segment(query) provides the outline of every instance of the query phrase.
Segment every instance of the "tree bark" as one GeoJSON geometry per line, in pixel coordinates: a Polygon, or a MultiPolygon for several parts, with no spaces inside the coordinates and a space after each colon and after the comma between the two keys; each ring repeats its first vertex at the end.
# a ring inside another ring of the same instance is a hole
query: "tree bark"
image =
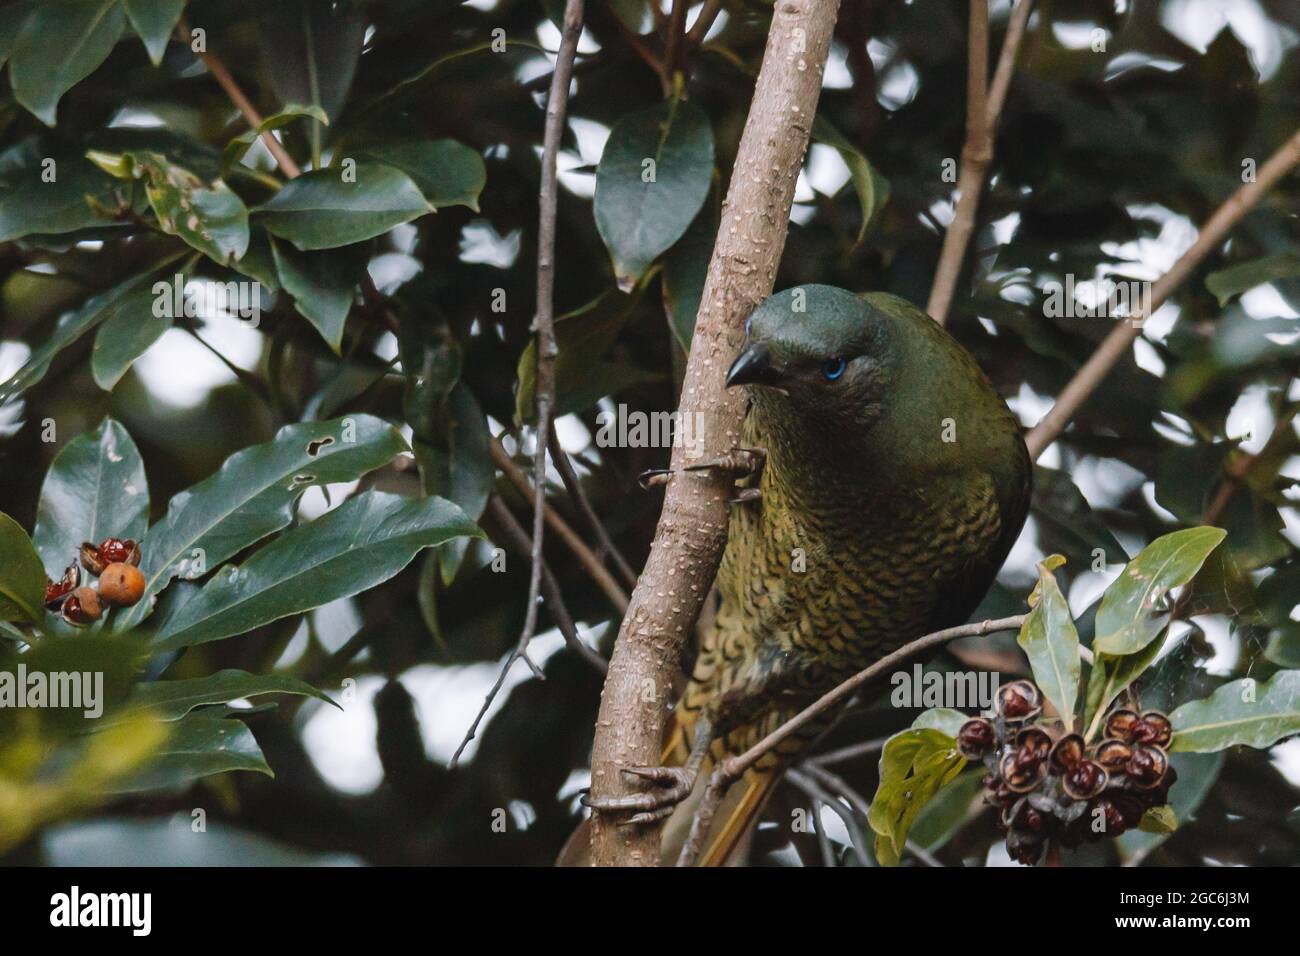
{"type": "MultiPolygon", "coordinates": [[[[674,448],[663,509],[649,556],[620,629],[604,687],[593,747],[592,794],[598,798],[625,795],[630,788],[619,767],[659,764],[664,720],[683,646],[711,586],[726,540],[732,479],[716,470],[683,473],[683,466],[717,457],[737,446],[744,409],[744,394],[724,389],[724,376],[741,340],[743,319],[771,292],[787,234],[791,205],[816,110],[839,0],[777,0],[765,52],[736,159],[703,292],[679,403],[680,425],[694,439],[674,448]]],[[[596,811],[592,823],[592,862],[596,865],[658,865],[660,826],[624,826],[596,811]]]]}

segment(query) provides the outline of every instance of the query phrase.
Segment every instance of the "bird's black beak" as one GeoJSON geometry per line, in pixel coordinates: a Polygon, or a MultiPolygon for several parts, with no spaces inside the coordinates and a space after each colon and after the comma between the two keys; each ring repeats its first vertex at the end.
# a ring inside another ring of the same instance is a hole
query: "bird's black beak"
{"type": "Polygon", "coordinates": [[[767,346],[762,343],[755,343],[741,352],[731,365],[725,383],[728,388],[741,384],[774,385],[780,382],[782,378],[781,370],[772,363],[771,356],[767,346]]]}

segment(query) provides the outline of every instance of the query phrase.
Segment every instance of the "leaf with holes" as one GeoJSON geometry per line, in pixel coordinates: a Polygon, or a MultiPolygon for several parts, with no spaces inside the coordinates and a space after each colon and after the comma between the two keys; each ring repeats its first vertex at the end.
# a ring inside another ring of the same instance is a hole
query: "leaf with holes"
{"type": "Polygon", "coordinates": [[[404,568],[419,551],[462,536],[482,536],[475,524],[456,505],[437,497],[415,499],[369,490],[310,523],[300,525],[258,551],[242,565],[221,571],[154,636],[153,643],[158,650],[172,650],[241,634],[268,623],[363,591],[387,580],[404,568]]]}
{"type": "Polygon", "coordinates": [[[309,486],[352,480],[391,461],[398,454],[409,449],[399,432],[378,418],[360,414],[330,421],[287,425],[269,442],[234,453],[215,474],[173,497],[163,518],[149,529],[143,539],[141,569],[145,576],[144,599],[118,616],[114,625],[118,631],[134,627],[152,612],[152,599],[175,577],[199,578],[246,547],[289,524],[294,503],[309,486]]]}

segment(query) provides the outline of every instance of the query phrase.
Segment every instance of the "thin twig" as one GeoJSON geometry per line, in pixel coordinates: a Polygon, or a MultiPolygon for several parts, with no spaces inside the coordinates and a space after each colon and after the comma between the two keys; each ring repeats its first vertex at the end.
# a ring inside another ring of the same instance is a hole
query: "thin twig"
{"type": "MultiPolygon", "coordinates": [[[[251,128],[255,130],[262,125],[263,117],[244,93],[218,54],[206,51],[197,51],[196,54],[239,111],[251,128]]],[[[261,133],[260,138],[286,176],[295,179],[301,174],[301,169],[269,130],[261,133]]],[[[182,33],[181,42],[189,44],[188,27],[183,20],[178,28],[182,33]]]]}
{"type": "Polygon", "coordinates": [[[1300,131],[1298,131],[1258,168],[1255,180],[1243,185],[1212,214],[1200,231],[1195,241],[1165,274],[1152,285],[1149,303],[1134,316],[1121,319],[1065,387],[1048,413],[1027,435],[1026,441],[1031,457],[1037,459],[1048,446],[1059,437],[1078,410],[1099,386],[1119,360],[1128,353],[1145,320],[1158,309],[1207,256],[1219,246],[1226,236],[1249,211],[1255,207],[1269,190],[1300,162],[1300,131]]]}
{"type": "Polygon", "coordinates": [[[1242,456],[1228,467],[1214,497],[1204,513],[1202,523],[1206,525],[1215,525],[1233,496],[1259,461],[1270,456],[1280,444],[1292,437],[1294,420],[1300,409],[1300,402],[1293,403],[1279,415],[1269,438],[1259,452],[1242,456]]]}
{"type": "Polygon", "coordinates": [[[880,752],[890,737],[880,737],[844,747],[808,758],[804,763],[816,765],[821,768],[855,759],[864,756],[880,752]]]}
{"type": "Polygon", "coordinates": [[[663,64],[665,73],[671,78],[672,74],[678,69],[678,62],[683,44],[686,36],[685,23],[686,15],[689,4],[686,0],[673,0],[670,16],[666,28],[665,50],[663,64]]]}
{"type": "Polygon", "coordinates": [[[614,543],[603,523],[595,511],[569,456],[562,447],[553,424],[549,436],[551,457],[568,492],[596,538],[601,556],[607,555],[611,559],[628,587],[636,587],[636,574],[614,543]]]}
{"type": "Polygon", "coordinates": [[[823,769],[813,766],[805,766],[801,769],[791,768],[786,774],[798,784],[799,777],[812,781],[830,797],[826,802],[840,817],[849,833],[855,853],[864,866],[872,866],[871,845],[854,812],[866,820],[870,804],[841,777],[823,769]],[[849,804],[848,808],[839,807],[840,797],[849,804]]]}
{"type": "MultiPolygon", "coordinates": [[[[546,562],[542,561],[542,594],[548,608],[568,646],[602,674],[607,670],[607,662],[598,652],[581,639],[571,614],[564,602],[558,583],[546,562]]],[[[489,498],[487,510],[515,551],[526,556],[532,555],[532,543],[526,531],[499,495],[494,494],[489,498]]]]}
{"type": "Polygon", "coordinates": [[[1010,18],[991,89],[988,85],[988,9],[986,0],[970,0],[970,10],[966,136],[962,152],[957,186],[958,197],[951,222],[946,232],[926,311],[941,325],[946,322],[966,252],[974,232],[979,202],[993,154],[994,137],[1032,5],[1032,0],[1019,0],[1010,18]]]}
{"type": "Polygon", "coordinates": [[[701,44],[712,27],[723,6],[723,0],[706,0],[696,20],[686,35],[686,42],[685,46],[687,50],[693,49],[701,44]]]}
{"type": "Polygon", "coordinates": [[[838,685],[741,754],[724,758],[717,766],[706,787],[704,797],[695,813],[689,837],[682,848],[677,865],[682,866],[694,865],[720,803],[730,785],[767,753],[812,721],[848,700],[865,684],[887,672],[902,662],[924,651],[962,637],[980,636],[999,631],[1019,629],[1027,615],[1016,616],[965,624],[928,634],[890,653],[838,685]]]}
{"type": "MultiPolygon", "coordinates": [[[[548,526],[575,556],[584,569],[620,613],[624,612],[628,605],[628,597],[619,584],[581,538],[549,504],[544,509],[545,522],[548,526]]],[[[499,441],[495,438],[490,441],[489,450],[495,464],[527,500],[535,498],[536,487],[545,487],[532,485],[527,476],[511,458],[499,441]]]]}

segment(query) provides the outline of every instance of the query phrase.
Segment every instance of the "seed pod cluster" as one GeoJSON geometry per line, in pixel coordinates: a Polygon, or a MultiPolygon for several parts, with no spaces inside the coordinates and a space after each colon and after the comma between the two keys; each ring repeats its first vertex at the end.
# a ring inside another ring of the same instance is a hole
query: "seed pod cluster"
{"type": "Polygon", "coordinates": [[[58,583],[47,579],[45,591],[45,606],[52,611],[58,611],[67,623],[80,627],[93,623],[103,615],[103,605],[128,606],[137,603],[143,594],[144,578],[137,566],[141,558],[140,548],[134,540],[109,538],[97,545],[84,541],[79,550],[80,565],[100,579],[98,589],[82,586],[81,569],[74,563],[67,568],[58,583]]]}
{"type": "Polygon", "coordinates": [[[1091,745],[1057,721],[1036,721],[1043,711],[1041,691],[1030,681],[1022,680],[999,687],[992,714],[967,721],[958,732],[958,747],[969,760],[981,760],[988,770],[983,780],[986,801],[999,810],[999,824],[1006,833],[1006,846],[1011,857],[1026,866],[1038,862],[1050,840],[1066,848],[1117,836],[1137,826],[1146,809],[1167,804],[1169,790],[1177,778],[1166,753],[1173,734],[1169,719],[1158,711],[1137,712],[1119,707],[1107,715],[1103,739],[1091,745]]]}

